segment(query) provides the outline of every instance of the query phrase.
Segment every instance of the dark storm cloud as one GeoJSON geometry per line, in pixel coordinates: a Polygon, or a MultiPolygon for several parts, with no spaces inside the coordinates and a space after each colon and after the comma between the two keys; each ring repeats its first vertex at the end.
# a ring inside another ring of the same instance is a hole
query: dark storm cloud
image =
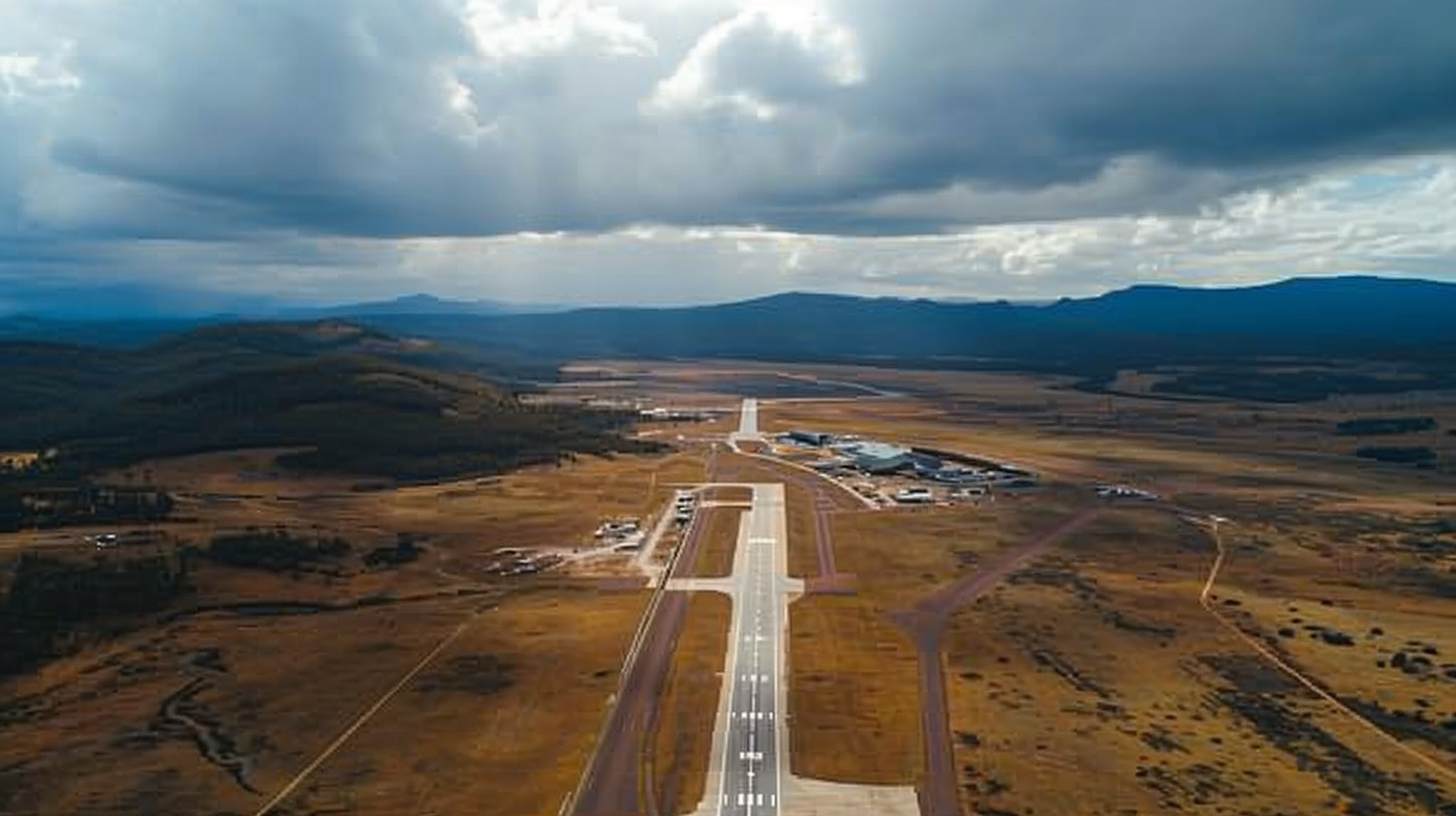
{"type": "Polygon", "coordinates": [[[890,4],[851,1],[840,6],[847,24],[860,33],[868,80],[850,102],[853,116],[891,147],[870,164],[868,192],[938,188],[955,179],[1023,190],[1093,179],[1119,156],[1149,155],[1178,166],[1264,174],[1336,158],[1451,147],[1456,113],[1456,5],[1438,2],[1365,3],[1348,0],[1240,0],[1212,3],[1168,3],[1155,0],[987,2],[948,1],[922,5],[911,21],[890,4]]]}
{"type": "MultiPolygon", "coordinates": [[[[461,0],[240,0],[61,3],[59,12],[33,0],[8,13],[44,18],[51,39],[71,41],[65,63],[79,87],[48,104],[0,103],[0,124],[24,116],[16,131],[44,133],[45,150],[19,148],[0,134],[0,229],[46,229],[90,235],[203,236],[252,229],[372,236],[489,235],[525,230],[603,230],[630,223],[756,223],[808,232],[903,233],[963,224],[1192,209],[1236,190],[1287,181],[1335,160],[1452,148],[1456,112],[1456,5],[1442,0],[1228,0],[1216,3],[1170,3],[1163,0],[1034,0],[1018,2],[838,0],[811,14],[804,4],[686,6],[628,1],[612,11],[581,2],[491,4],[461,0]]],[[[0,48],[46,50],[53,40],[6,45],[0,48]]]]}

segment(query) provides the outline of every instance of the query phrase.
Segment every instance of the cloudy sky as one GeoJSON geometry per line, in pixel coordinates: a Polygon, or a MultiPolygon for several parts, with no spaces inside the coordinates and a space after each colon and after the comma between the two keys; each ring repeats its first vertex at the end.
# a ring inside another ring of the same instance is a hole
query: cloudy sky
{"type": "Polygon", "coordinates": [[[937,297],[1038,298],[1095,293],[1141,281],[1227,286],[1299,275],[1370,273],[1456,279],[1456,4],[1446,0],[899,0],[3,0],[0,4],[0,311],[22,308],[39,293],[153,293],[204,307],[247,300],[337,302],[425,291],[448,297],[570,303],[682,303],[806,290],[937,297]]]}

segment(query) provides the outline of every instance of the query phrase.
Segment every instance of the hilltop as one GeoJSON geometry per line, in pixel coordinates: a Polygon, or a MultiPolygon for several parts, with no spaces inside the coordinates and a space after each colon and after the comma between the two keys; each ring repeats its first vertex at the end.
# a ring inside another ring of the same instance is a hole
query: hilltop
{"type": "Polygon", "coordinates": [[[61,461],[89,471],[165,456],[247,447],[296,447],[304,450],[285,458],[284,464],[298,468],[410,479],[430,479],[470,473],[495,473],[525,464],[553,461],[566,454],[640,449],[641,444],[616,435],[627,417],[602,412],[524,405],[510,391],[477,375],[464,357],[430,343],[396,338],[379,330],[337,321],[317,323],[259,324],[208,327],[169,337],[135,351],[108,351],[39,343],[0,343],[0,449],[57,449],[61,461]]]}

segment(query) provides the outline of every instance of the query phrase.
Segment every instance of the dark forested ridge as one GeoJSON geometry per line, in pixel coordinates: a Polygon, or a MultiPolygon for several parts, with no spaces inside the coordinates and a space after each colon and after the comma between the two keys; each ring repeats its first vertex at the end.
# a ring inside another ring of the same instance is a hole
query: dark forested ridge
{"type": "Polygon", "coordinates": [[[709,356],[771,359],[941,361],[1001,359],[1046,366],[1122,362],[1225,360],[1287,354],[1391,355],[1436,360],[1456,348],[1456,285],[1426,281],[1354,277],[1296,280],[1245,289],[1189,289],[1143,285],[1094,298],[1037,305],[944,302],[794,293],[723,305],[664,309],[587,309],[555,314],[523,314],[483,317],[461,314],[375,315],[369,322],[404,333],[449,338],[480,345],[513,348],[562,357],[603,356],[709,356]]]}
{"type": "MultiPolygon", "coordinates": [[[[722,305],[675,308],[599,308],[551,313],[484,314],[468,309],[451,311],[449,302],[405,298],[392,304],[373,304],[352,319],[389,335],[428,338],[430,350],[399,348],[368,351],[373,356],[436,354],[428,368],[470,368],[498,380],[526,381],[549,379],[562,361],[597,358],[734,358],[772,361],[853,363],[899,367],[1003,369],[1066,373],[1082,377],[1094,388],[1125,367],[1196,366],[1158,384],[1164,393],[1281,401],[1318,399],[1333,393],[1380,393],[1456,386],[1456,284],[1419,280],[1347,277],[1293,280],[1242,289],[1188,289],[1165,286],[1138,286],[1097,297],[1044,304],[964,303],[793,293],[722,305]],[[1397,365],[1384,376],[1349,370],[1319,370],[1326,362],[1373,359],[1397,365]],[[1294,360],[1316,364],[1307,370],[1258,371],[1259,365],[1294,360]]],[[[74,369],[59,360],[55,367],[42,366],[18,397],[43,402],[51,389],[93,376],[98,364],[74,359],[74,369]]],[[[264,329],[253,327],[261,336],[226,354],[225,359],[246,367],[254,354],[276,354],[264,329]]],[[[28,322],[29,334],[0,320],[0,337],[46,337],[45,323],[28,322]]],[[[180,335],[178,353],[210,341],[206,330],[180,335]]],[[[388,342],[361,336],[338,341],[356,345],[388,342]]],[[[233,327],[221,327],[229,346],[238,342],[233,327]]],[[[30,348],[30,353],[63,356],[69,352],[30,348]]],[[[111,324],[110,335],[126,335],[124,328],[111,324]]],[[[204,358],[209,369],[218,366],[216,355],[204,358]]],[[[150,348],[168,348],[167,339],[150,348]]]]}
{"type": "Polygon", "coordinates": [[[210,327],[170,337],[135,351],[110,351],[31,343],[0,344],[0,450],[55,450],[46,468],[70,478],[155,457],[246,447],[298,447],[284,463],[299,468],[417,480],[502,471],[522,465],[554,461],[567,454],[641,450],[645,444],[617,434],[631,417],[606,412],[523,404],[509,391],[474,374],[472,359],[430,343],[397,339],[377,330],[334,321],[311,324],[265,324],[210,327]]]}

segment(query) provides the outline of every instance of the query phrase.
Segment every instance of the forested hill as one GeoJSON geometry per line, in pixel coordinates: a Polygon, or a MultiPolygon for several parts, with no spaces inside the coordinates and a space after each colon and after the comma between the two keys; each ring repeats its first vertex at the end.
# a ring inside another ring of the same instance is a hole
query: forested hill
{"type": "Polygon", "coordinates": [[[522,404],[512,393],[473,374],[460,357],[427,342],[400,340],[377,330],[335,321],[307,324],[269,324],[211,327],[175,336],[134,351],[108,351],[39,343],[0,343],[0,450],[59,450],[59,464],[85,473],[155,457],[245,447],[299,447],[284,463],[295,467],[412,480],[498,472],[522,465],[554,461],[567,454],[643,450],[643,444],[617,433],[631,419],[621,414],[522,404]]]}

